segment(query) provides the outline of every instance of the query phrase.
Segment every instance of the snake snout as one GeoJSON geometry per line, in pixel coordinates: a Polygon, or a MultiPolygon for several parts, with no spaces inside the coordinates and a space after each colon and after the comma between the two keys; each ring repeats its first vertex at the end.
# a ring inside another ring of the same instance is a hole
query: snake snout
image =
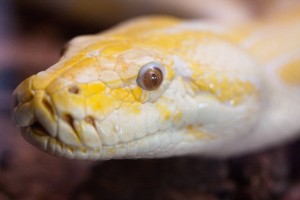
{"type": "Polygon", "coordinates": [[[17,127],[24,127],[28,126],[32,124],[34,120],[34,115],[32,111],[32,101],[34,96],[32,92],[31,81],[32,83],[32,78],[30,77],[25,80],[20,84],[18,86],[13,93],[12,98],[12,106],[13,120],[17,127]]]}
{"type": "Polygon", "coordinates": [[[16,126],[21,127],[26,127],[31,125],[34,121],[34,114],[32,109],[32,104],[29,100],[29,102],[21,102],[17,96],[17,94],[14,94],[13,99],[14,99],[13,102],[12,109],[13,115],[12,117],[14,122],[16,126]]]}

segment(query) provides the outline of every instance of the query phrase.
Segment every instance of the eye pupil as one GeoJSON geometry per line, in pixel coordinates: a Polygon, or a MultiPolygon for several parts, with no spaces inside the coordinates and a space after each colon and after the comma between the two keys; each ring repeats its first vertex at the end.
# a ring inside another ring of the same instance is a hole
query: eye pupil
{"type": "Polygon", "coordinates": [[[145,87],[149,90],[153,90],[157,88],[161,83],[162,82],[162,78],[160,74],[162,72],[158,69],[149,69],[148,72],[147,70],[143,79],[143,83],[145,87]]]}
{"type": "Polygon", "coordinates": [[[158,82],[158,78],[156,74],[154,72],[151,76],[151,81],[154,86],[157,85],[158,82]]]}

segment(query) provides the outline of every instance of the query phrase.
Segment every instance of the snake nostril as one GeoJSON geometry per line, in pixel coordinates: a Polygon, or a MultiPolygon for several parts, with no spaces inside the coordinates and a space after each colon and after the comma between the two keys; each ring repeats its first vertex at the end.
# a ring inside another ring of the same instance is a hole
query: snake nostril
{"type": "Polygon", "coordinates": [[[80,90],[78,86],[74,85],[75,86],[72,86],[68,89],[69,93],[75,94],[79,94],[80,90]]]}

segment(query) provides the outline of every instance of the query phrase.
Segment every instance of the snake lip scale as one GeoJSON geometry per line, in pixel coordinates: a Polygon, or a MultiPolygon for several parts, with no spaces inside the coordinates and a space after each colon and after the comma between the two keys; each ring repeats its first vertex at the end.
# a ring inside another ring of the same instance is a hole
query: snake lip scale
{"type": "MultiPolygon", "coordinates": [[[[22,134],[24,138],[37,147],[43,151],[50,153],[57,156],[63,156],[72,159],[76,158],[77,159],[89,159],[93,160],[97,159],[106,160],[112,159],[112,156],[108,154],[102,156],[99,152],[106,151],[111,151],[117,147],[113,147],[108,146],[101,149],[97,148],[92,149],[86,148],[77,149],[69,145],[63,144],[59,140],[53,139],[41,125],[35,122],[33,125],[26,127],[22,127],[22,134]]],[[[120,154],[114,157],[115,159],[132,158],[136,159],[141,158],[155,158],[168,157],[173,154],[168,153],[166,156],[164,153],[160,153],[158,157],[155,152],[150,152],[146,153],[142,156],[139,156],[137,152],[133,154],[126,155],[126,153],[120,154]]],[[[124,143],[117,145],[124,149],[124,150],[134,143],[134,141],[132,142],[124,143]]],[[[172,151],[175,147],[171,145],[168,145],[167,148],[172,151]]],[[[151,139],[152,136],[146,136],[151,139]]]]}
{"type": "Polygon", "coordinates": [[[166,16],[149,16],[130,20],[102,33],[77,37],[71,40],[65,53],[55,65],[24,80],[15,90],[13,94],[14,99],[13,118],[25,138],[36,147],[50,154],[74,159],[157,158],[182,155],[198,155],[226,157],[252,152],[297,137],[300,130],[300,7],[294,6],[286,12],[279,12],[268,18],[245,23],[218,23],[195,20],[190,21],[166,16]]]}

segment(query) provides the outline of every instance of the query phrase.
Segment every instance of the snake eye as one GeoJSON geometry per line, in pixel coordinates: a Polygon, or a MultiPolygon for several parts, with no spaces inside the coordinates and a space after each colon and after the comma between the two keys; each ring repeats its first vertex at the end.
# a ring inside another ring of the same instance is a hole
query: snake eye
{"type": "Polygon", "coordinates": [[[137,81],[138,86],[146,90],[151,91],[156,89],[160,86],[163,81],[163,68],[159,63],[155,62],[151,62],[143,66],[140,70],[138,74],[137,81]]]}

